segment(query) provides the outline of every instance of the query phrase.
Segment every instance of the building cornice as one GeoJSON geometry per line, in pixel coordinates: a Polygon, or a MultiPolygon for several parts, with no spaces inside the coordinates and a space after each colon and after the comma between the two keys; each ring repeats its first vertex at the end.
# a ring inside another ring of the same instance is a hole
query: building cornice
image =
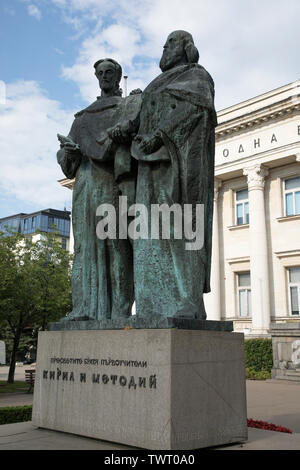
{"type": "Polygon", "coordinates": [[[278,258],[284,258],[289,257],[296,256],[300,255],[300,250],[298,249],[294,249],[296,250],[280,251],[276,251],[274,252],[275,254],[278,258]]]}
{"type": "Polygon", "coordinates": [[[66,187],[72,190],[75,182],[75,178],[71,179],[65,178],[57,181],[62,185],[60,186],[66,187]]]}
{"type": "Polygon", "coordinates": [[[216,142],[224,140],[229,137],[252,130],[262,125],[265,125],[273,121],[286,119],[291,117],[294,114],[300,114],[300,94],[285,99],[272,105],[266,106],[260,109],[226,121],[217,126],[215,131],[216,137],[216,142]]]}
{"type": "Polygon", "coordinates": [[[230,264],[241,263],[246,262],[250,262],[250,258],[249,256],[245,256],[243,257],[237,257],[229,259],[226,259],[226,262],[230,264]]]}

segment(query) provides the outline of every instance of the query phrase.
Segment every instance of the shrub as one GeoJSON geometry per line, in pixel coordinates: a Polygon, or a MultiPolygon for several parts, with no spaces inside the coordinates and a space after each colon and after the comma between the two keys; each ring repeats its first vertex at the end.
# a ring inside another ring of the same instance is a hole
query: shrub
{"type": "Polygon", "coordinates": [[[246,370],[249,369],[251,373],[258,372],[268,372],[270,375],[273,364],[272,345],[272,339],[250,339],[245,341],[245,364],[246,370]]]}
{"type": "Polygon", "coordinates": [[[290,433],[291,435],[292,431],[291,430],[285,427],[279,426],[272,423],[265,422],[259,420],[247,419],[247,426],[252,428],[256,428],[260,429],[273,431],[277,432],[290,433]]]}
{"type": "Polygon", "coordinates": [[[271,377],[271,372],[264,370],[259,371],[255,371],[255,369],[251,367],[247,367],[249,368],[246,368],[246,379],[251,380],[263,380],[270,379],[271,377]]]}
{"type": "Polygon", "coordinates": [[[31,421],[32,413],[32,406],[26,405],[27,406],[5,407],[0,407],[0,425],[20,422],[31,421]]]}

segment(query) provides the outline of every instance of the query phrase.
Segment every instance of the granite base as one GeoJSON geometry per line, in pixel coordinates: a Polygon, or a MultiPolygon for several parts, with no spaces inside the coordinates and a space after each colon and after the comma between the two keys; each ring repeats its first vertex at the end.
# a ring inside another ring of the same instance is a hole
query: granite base
{"type": "Polygon", "coordinates": [[[233,321],[215,321],[173,317],[159,316],[155,316],[144,318],[133,315],[125,318],[93,320],[68,320],[67,318],[59,322],[53,323],[49,326],[51,331],[75,330],[119,330],[132,328],[133,329],[168,329],[173,328],[191,330],[227,331],[229,332],[233,331],[233,321]]]}
{"type": "Polygon", "coordinates": [[[80,435],[152,450],[191,450],[245,441],[247,437],[246,399],[243,334],[217,331],[170,329],[131,329],[127,330],[67,331],[39,332],[36,376],[33,406],[33,424],[39,427],[80,435]]]}

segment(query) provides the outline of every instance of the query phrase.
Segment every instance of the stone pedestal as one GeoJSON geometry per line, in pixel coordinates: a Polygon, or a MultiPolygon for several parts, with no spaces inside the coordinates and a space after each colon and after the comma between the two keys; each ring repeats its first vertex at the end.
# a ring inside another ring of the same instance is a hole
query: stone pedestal
{"type": "Polygon", "coordinates": [[[149,329],[70,331],[52,331],[39,333],[37,365],[33,409],[33,422],[36,426],[125,444],[153,450],[191,450],[247,440],[246,400],[243,334],[221,331],[174,329],[149,329]]]}
{"type": "Polygon", "coordinates": [[[270,330],[272,339],[273,361],[272,378],[275,379],[291,380],[300,382],[300,322],[289,322],[291,323],[277,324],[273,323],[270,330]]]}

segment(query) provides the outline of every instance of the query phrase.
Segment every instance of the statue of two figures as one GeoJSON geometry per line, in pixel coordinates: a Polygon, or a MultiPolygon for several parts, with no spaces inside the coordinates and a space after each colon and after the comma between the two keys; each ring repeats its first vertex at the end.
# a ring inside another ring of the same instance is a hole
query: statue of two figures
{"type": "Polygon", "coordinates": [[[85,109],[77,113],[68,137],[58,135],[62,146],[57,155],[58,161],[67,178],[74,178],[72,217],[74,240],[74,260],[72,274],[73,309],[66,320],[114,320],[131,317],[132,303],[136,301],[136,318],[150,319],[163,317],[197,319],[206,319],[202,293],[210,292],[210,274],[214,173],[214,163],[216,115],[214,105],[214,83],[207,71],[198,64],[199,55],[191,35],[184,31],[175,31],[168,36],[160,63],[162,73],[149,84],[144,91],[131,93],[128,97],[122,98],[119,86],[122,75],[121,66],[112,59],[99,60],[94,65],[101,92],[97,100],[85,109]],[[193,208],[189,212],[192,233],[202,230],[204,242],[187,249],[190,239],[182,228],[183,218],[178,222],[177,215],[184,214],[185,208],[193,208]],[[155,208],[169,209],[168,230],[153,230],[155,208]],[[115,230],[100,234],[97,228],[105,219],[109,207],[114,207],[115,230]],[[133,223],[138,234],[137,214],[147,214],[143,236],[128,236],[133,223]],[[202,217],[198,218],[197,207],[202,207],[202,217]],[[125,212],[121,201],[127,201],[125,212]]]}

